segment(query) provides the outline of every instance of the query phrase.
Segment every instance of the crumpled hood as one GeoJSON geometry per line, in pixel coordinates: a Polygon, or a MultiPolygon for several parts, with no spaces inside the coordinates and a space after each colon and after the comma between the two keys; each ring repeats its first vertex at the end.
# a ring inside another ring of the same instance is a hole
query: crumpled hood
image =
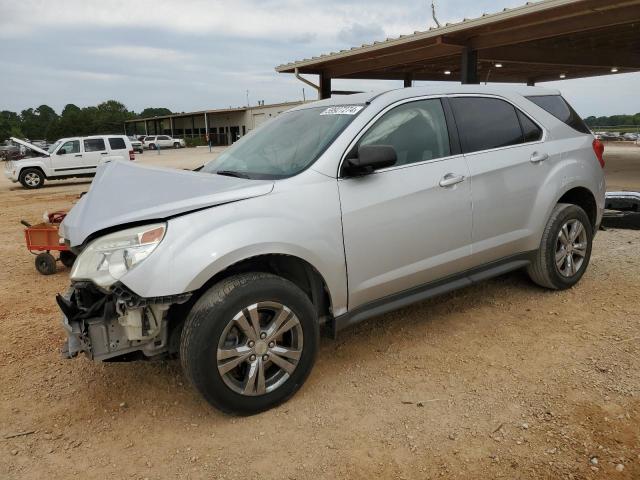
{"type": "Polygon", "coordinates": [[[68,240],[71,247],[81,245],[91,234],[110,227],[148,220],[159,220],[196,210],[267,194],[273,189],[273,181],[251,180],[225,176],[159,167],[137,165],[132,162],[120,161],[111,161],[100,166],[88,192],[83,196],[67,215],[60,227],[60,236],[68,240]]]}

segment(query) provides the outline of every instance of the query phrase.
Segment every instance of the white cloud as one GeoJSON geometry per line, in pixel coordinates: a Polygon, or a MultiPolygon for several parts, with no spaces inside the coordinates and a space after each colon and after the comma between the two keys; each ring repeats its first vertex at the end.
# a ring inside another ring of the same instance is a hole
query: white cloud
{"type": "Polygon", "coordinates": [[[171,63],[182,62],[192,59],[194,55],[188,52],[180,51],[173,49],[158,48],[145,46],[117,45],[102,47],[88,49],[89,53],[124,59],[146,62],[173,62],[171,63]]]}

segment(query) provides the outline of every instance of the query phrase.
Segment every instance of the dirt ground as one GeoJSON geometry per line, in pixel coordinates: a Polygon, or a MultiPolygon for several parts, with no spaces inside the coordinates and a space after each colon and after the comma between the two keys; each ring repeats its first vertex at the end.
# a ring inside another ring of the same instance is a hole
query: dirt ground
{"type": "MultiPolygon", "coordinates": [[[[294,398],[274,410],[248,418],[229,417],[211,408],[186,384],[177,361],[97,365],[83,358],[62,361],[58,352],[63,336],[53,295],[67,288],[68,272],[60,266],[57,274],[47,277],[38,274],[25,247],[20,219],[37,220],[45,210],[69,207],[78,193],[88,188],[89,182],[51,182],[38,191],[27,191],[2,179],[0,189],[0,479],[143,478],[313,479],[380,478],[639,479],[640,471],[640,231],[608,230],[597,234],[591,264],[580,285],[566,292],[549,292],[533,286],[523,273],[515,273],[376,318],[342,333],[337,341],[323,339],[318,361],[307,383],[294,398]]],[[[640,187],[640,148],[610,147],[607,170],[615,187],[640,187]]],[[[192,168],[212,156],[204,148],[186,151],[143,154],[141,162],[192,168]]]]}

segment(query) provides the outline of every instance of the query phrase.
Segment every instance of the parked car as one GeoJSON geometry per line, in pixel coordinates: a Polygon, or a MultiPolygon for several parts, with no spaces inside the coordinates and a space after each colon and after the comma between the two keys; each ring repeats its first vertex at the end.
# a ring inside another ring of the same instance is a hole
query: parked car
{"type": "Polygon", "coordinates": [[[476,85],[397,89],[383,93],[342,96],[299,106],[255,130],[195,173],[119,162],[101,166],[90,190],[67,215],[59,231],[78,257],[72,270],[70,291],[58,298],[68,339],[63,350],[70,358],[82,352],[95,360],[180,357],[187,378],[209,403],[227,412],[250,414],[270,408],[292,396],[308,377],[316,357],[321,328],[334,337],[340,330],[373,316],[516,269],[525,268],[535,284],[559,291],[575,285],[587,270],[594,236],[601,222],[605,195],[603,148],[558,91],[532,87],[512,89],[476,85]]]}
{"type": "Polygon", "coordinates": [[[11,140],[34,152],[36,156],[19,160],[5,162],[5,176],[13,182],[20,182],[25,188],[33,189],[42,187],[46,180],[85,177],[90,177],[94,176],[99,165],[115,160],[135,160],[134,152],[128,137],[121,135],[97,135],[99,136],[63,138],[57,141],[46,150],[12,136],[11,140]]]}
{"type": "Polygon", "coordinates": [[[599,139],[603,140],[604,141],[620,141],[623,139],[622,138],[619,133],[615,132],[601,132],[599,135],[599,139]]]}
{"type": "Polygon", "coordinates": [[[128,137],[129,139],[131,144],[134,151],[141,154],[144,153],[143,142],[134,136],[130,136],[128,137]]]}
{"type": "Polygon", "coordinates": [[[144,140],[144,147],[153,150],[160,148],[182,148],[186,147],[185,139],[179,139],[173,138],[167,135],[159,135],[157,136],[146,136],[144,140]]]}

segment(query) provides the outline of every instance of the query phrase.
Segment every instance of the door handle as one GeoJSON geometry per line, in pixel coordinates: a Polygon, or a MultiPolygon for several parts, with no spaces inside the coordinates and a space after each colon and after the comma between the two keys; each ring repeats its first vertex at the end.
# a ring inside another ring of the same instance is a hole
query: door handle
{"type": "Polygon", "coordinates": [[[101,155],[108,155],[108,152],[102,152],[101,155]]]}
{"type": "Polygon", "coordinates": [[[82,154],[76,154],[75,157],[82,157],[82,154]]]}
{"type": "Polygon", "coordinates": [[[545,153],[534,152],[530,157],[530,161],[533,163],[540,163],[548,159],[549,155],[545,153]]]}
{"type": "Polygon", "coordinates": [[[449,187],[459,183],[465,180],[465,176],[461,175],[457,175],[452,173],[448,173],[440,180],[439,185],[441,187],[449,187]]]}

